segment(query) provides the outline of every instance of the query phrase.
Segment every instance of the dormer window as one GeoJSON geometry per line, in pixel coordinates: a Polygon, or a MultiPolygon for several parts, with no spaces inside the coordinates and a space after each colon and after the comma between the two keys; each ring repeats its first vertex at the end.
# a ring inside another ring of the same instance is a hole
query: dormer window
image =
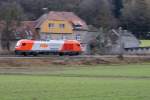
{"type": "Polygon", "coordinates": [[[49,28],[54,28],[56,26],[52,23],[50,23],[49,26],[49,28]]]}
{"type": "Polygon", "coordinates": [[[80,21],[77,21],[73,22],[74,29],[81,29],[83,25],[80,21]]]}
{"type": "Polygon", "coordinates": [[[82,29],[82,25],[73,25],[74,29],[82,29]]]}
{"type": "Polygon", "coordinates": [[[78,24],[74,26],[76,27],[80,27],[81,29],[82,25],[78,24]]]}

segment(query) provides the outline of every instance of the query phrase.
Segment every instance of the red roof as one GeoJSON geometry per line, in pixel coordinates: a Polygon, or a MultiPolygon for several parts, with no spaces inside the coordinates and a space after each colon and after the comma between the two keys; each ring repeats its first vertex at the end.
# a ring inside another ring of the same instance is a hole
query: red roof
{"type": "Polygon", "coordinates": [[[72,12],[66,12],[60,11],[62,12],[56,11],[51,11],[47,14],[45,14],[42,16],[37,20],[36,19],[37,25],[34,27],[39,28],[41,24],[42,24],[44,20],[48,19],[49,20],[64,20],[69,22],[73,24],[73,25],[77,25],[77,24],[81,25],[81,28],[84,29],[88,29],[88,27],[85,21],[83,20],[72,12]]]}

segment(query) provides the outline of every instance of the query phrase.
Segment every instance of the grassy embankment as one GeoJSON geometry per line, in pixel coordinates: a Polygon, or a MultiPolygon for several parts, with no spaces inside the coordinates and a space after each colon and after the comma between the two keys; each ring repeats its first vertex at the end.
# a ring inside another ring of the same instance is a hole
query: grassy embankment
{"type": "Polygon", "coordinates": [[[30,72],[30,74],[26,75],[19,75],[1,74],[0,77],[0,99],[3,100],[149,100],[150,98],[150,84],[150,64],[135,64],[133,65],[101,65],[93,67],[92,66],[72,67],[64,67],[60,70],[58,70],[46,71],[46,73],[41,75],[30,72]]]}
{"type": "Polygon", "coordinates": [[[140,47],[150,47],[150,40],[140,40],[141,42],[140,47]]]}

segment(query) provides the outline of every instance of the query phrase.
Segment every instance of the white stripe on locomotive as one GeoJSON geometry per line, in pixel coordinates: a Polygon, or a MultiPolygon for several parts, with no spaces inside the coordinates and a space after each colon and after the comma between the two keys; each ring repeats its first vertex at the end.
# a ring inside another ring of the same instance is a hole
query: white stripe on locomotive
{"type": "Polygon", "coordinates": [[[33,51],[60,51],[62,48],[64,44],[64,41],[62,40],[51,40],[49,41],[35,41],[32,48],[33,51]]]}

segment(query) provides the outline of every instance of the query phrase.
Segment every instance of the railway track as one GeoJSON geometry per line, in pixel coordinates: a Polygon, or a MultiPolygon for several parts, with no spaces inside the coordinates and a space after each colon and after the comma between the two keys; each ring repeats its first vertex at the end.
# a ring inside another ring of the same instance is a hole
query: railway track
{"type": "MultiPolygon", "coordinates": [[[[0,55],[0,59],[42,59],[57,58],[71,58],[69,59],[73,58],[77,58],[75,59],[82,58],[116,58],[119,56],[117,55],[86,55],[72,56],[57,56],[51,55],[45,56],[39,55],[41,56],[22,56],[8,55],[0,55]]],[[[150,55],[123,55],[123,57],[128,58],[150,58],[150,55]]]]}
{"type": "Polygon", "coordinates": [[[63,65],[72,66],[77,65],[75,66],[82,65],[91,65],[89,66],[100,64],[120,64],[139,63],[150,63],[150,55],[145,55],[147,56],[141,55],[124,55],[124,58],[122,59],[119,58],[118,55],[102,55],[104,56],[98,55],[89,55],[71,56],[40,56],[36,57],[32,56],[28,57],[20,56],[13,56],[15,55],[8,56],[2,55],[4,56],[0,56],[0,67],[5,67],[11,69],[16,68],[29,67],[33,67],[40,66],[38,67],[49,66],[59,66],[63,65]]]}
{"type": "Polygon", "coordinates": [[[17,59],[17,58],[20,59],[18,58],[32,59],[33,58],[34,59],[47,58],[103,58],[103,57],[107,58],[108,56],[108,58],[113,57],[118,57],[115,55],[111,56],[113,55],[98,56],[97,54],[97,56],[91,55],[86,55],[72,56],[59,56],[55,55],[57,56],[53,55],[43,56],[42,55],[36,56],[22,56],[8,55],[3,55],[1,56],[0,54],[0,59],[9,58],[14,59],[12,58],[17,59]]]}

